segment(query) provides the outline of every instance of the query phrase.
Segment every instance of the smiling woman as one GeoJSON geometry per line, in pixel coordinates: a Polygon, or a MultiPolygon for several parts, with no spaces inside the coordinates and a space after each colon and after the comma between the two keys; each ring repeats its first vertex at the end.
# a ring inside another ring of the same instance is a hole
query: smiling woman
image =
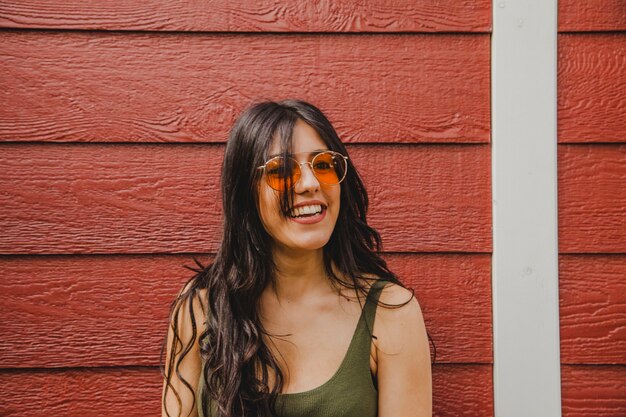
{"type": "Polygon", "coordinates": [[[380,258],[380,236],[365,221],[368,204],[367,192],[339,137],[325,115],[313,105],[297,100],[256,104],[243,113],[232,128],[227,144],[222,170],[224,227],[220,249],[211,265],[200,267],[172,305],[164,366],[163,415],[176,416],[198,415],[207,417],[296,416],[399,417],[432,415],[431,369],[428,339],[418,302],[380,258]]]}

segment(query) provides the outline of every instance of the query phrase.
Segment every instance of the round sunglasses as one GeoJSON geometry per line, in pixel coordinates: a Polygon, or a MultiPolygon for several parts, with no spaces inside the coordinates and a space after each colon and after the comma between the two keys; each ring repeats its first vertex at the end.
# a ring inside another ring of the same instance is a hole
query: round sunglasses
{"type": "Polygon", "coordinates": [[[319,182],[326,185],[336,185],[342,182],[346,175],[347,171],[347,157],[337,152],[328,150],[317,153],[310,161],[299,162],[292,157],[277,156],[270,159],[263,165],[257,168],[264,171],[266,182],[273,189],[277,191],[284,191],[293,188],[300,179],[302,175],[302,165],[309,165],[314,175],[319,182]]]}

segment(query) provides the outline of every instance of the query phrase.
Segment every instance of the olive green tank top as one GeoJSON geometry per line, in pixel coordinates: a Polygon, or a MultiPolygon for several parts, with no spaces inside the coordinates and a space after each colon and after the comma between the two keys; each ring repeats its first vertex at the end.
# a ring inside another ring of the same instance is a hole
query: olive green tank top
{"type": "MultiPolygon", "coordinates": [[[[378,298],[382,289],[387,281],[378,280],[373,283],[368,294],[357,325],[346,354],[334,375],[327,381],[318,387],[304,392],[279,394],[276,403],[276,411],[279,417],[377,417],[378,395],[370,369],[370,358],[372,335],[378,298]]],[[[203,386],[203,379],[201,376],[198,392],[202,394],[203,386]]],[[[198,413],[200,417],[204,417],[198,400],[198,413]]],[[[265,411],[270,417],[269,408],[266,404],[265,411]]]]}

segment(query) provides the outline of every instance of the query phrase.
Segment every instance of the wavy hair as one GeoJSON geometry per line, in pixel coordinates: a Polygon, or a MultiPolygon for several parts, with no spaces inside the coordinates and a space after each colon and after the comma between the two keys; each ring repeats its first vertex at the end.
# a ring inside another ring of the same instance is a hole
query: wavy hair
{"type": "MultiPolygon", "coordinates": [[[[167,389],[175,389],[170,383],[174,371],[199,403],[206,417],[212,408],[212,417],[260,417],[265,403],[275,415],[276,399],[284,384],[283,374],[265,339],[273,336],[264,329],[258,314],[259,299],[266,286],[273,284],[275,267],[271,254],[271,238],[263,227],[258,208],[258,186],[261,174],[257,168],[265,163],[270,145],[275,138],[280,141],[282,154],[290,154],[292,133],[296,121],[301,120],[314,128],[329,149],[348,156],[348,152],[327,117],[315,106],[300,100],[287,100],[278,102],[264,102],[256,104],[244,111],[235,123],[229,135],[222,166],[221,187],[223,206],[223,232],[219,249],[213,261],[207,267],[194,259],[198,266],[191,268],[195,273],[184,290],[172,304],[170,318],[174,336],[169,347],[171,354],[167,366],[162,366],[167,389]],[[200,336],[200,349],[203,366],[202,376],[204,388],[197,399],[190,384],[178,374],[178,367],[185,355],[190,352],[198,334],[198,326],[191,304],[199,297],[207,308],[205,325],[200,336]],[[186,344],[181,340],[177,323],[183,305],[187,308],[192,321],[192,337],[186,344]],[[269,369],[274,377],[273,387],[269,388],[269,369]]],[[[333,286],[354,289],[359,298],[366,296],[368,280],[382,279],[404,286],[390,270],[379,254],[381,247],[380,235],[367,224],[368,196],[363,183],[350,159],[345,180],[341,183],[340,210],[335,228],[323,251],[325,270],[333,286]]],[[[293,189],[281,195],[282,214],[286,215],[293,197],[293,189]]],[[[175,394],[180,405],[180,396],[175,394]]]]}

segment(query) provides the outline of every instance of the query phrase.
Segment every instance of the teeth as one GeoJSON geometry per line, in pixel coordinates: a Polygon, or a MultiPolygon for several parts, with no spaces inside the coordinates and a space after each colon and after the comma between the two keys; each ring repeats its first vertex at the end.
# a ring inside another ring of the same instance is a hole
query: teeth
{"type": "Polygon", "coordinates": [[[291,217],[296,217],[304,215],[308,215],[312,214],[321,213],[322,209],[322,205],[309,205],[307,206],[303,206],[291,209],[291,214],[290,212],[291,217]]]}

